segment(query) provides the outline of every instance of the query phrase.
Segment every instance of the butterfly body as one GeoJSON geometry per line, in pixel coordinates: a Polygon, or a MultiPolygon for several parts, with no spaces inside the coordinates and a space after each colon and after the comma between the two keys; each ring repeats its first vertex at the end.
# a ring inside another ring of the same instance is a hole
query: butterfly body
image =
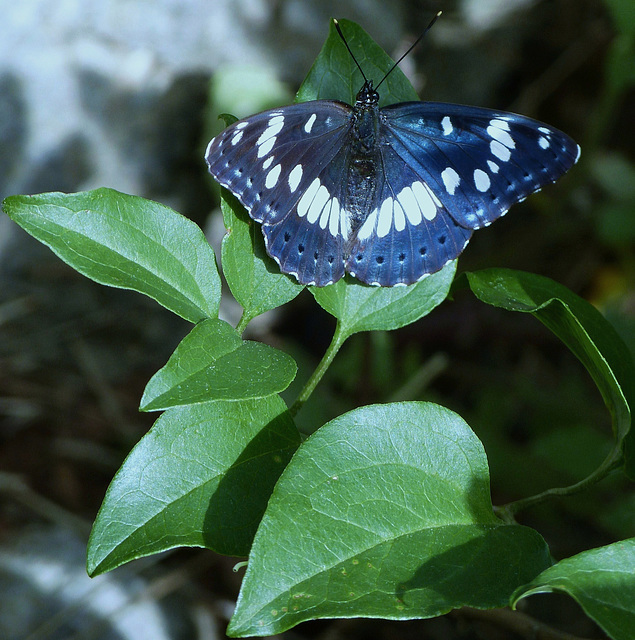
{"type": "Polygon", "coordinates": [[[233,123],[209,143],[206,155],[209,170],[218,182],[230,190],[262,226],[267,251],[285,273],[292,274],[300,283],[323,286],[338,280],[347,272],[365,283],[382,286],[409,285],[440,269],[463,251],[474,230],[488,225],[507,211],[509,207],[564,174],[579,158],[579,147],[563,132],[523,116],[476,107],[432,102],[405,102],[379,108],[379,95],[366,80],[353,106],[338,101],[318,100],[270,110],[233,123]]]}

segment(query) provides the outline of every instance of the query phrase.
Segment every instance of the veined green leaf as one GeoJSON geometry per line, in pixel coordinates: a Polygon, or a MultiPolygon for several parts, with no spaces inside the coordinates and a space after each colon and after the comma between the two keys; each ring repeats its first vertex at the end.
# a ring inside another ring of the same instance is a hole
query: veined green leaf
{"type": "Polygon", "coordinates": [[[223,272],[234,297],[243,308],[247,317],[251,319],[269,310],[282,305],[296,297],[304,287],[291,276],[281,273],[277,264],[266,255],[264,241],[259,225],[250,220],[242,205],[224,188],[221,192],[221,206],[227,233],[223,239],[221,256],[223,272]]]}
{"type": "Polygon", "coordinates": [[[29,233],[49,247],[65,262],[84,275],[104,285],[134,290],[147,295],[178,315],[194,323],[206,318],[217,317],[221,294],[221,286],[214,255],[201,230],[191,221],[165,206],[136,196],[127,195],[110,189],[103,188],[92,191],[71,194],[49,193],[32,196],[12,196],[4,200],[3,208],[11,218],[29,233]]]}
{"type": "Polygon", "coordinates": [[[536,593],[562,592],[567,593],[579,603],[588,616],[594,620],[613,640],[632,640],[635,628],[635,538],[584,552],[561,561],[543,572],[528,584],[518,589],[512,599],[512,606],[516,606],[519,600],[536,593]]]}
{"type": "Polygon", "coordinates": [[[546,544],[534,530],[522,526],[505,524],[494,516],[490,498],[487,462],[481,443],[460,416],[436,404],[412,402],[364,407],[342,415],[321,428],[301,445],[277,483],[251,549],[248,567],[228,634],[239,637],[280,633],[303,621],[316,618],[377,617],[402,620],[437,616],[462,605],[483,608],[505,606],[515,589],[533,578],[551,564],[546,544]]]}
{"type": "Polygon", "coordinates": [[[88,546],[88,573],[98,575],[129,561],[180,546],[205,547],[227,555],[246,555],[274,485],[299,443],[299,435],[281,399],[276,395],[254,401],[232,402],[214,402],[172,409],[164,413],[135,447],[113,479],[93,527],[88,546]]]}
{"type": "Polygon", "coordinates": [[[476,296],[485,303],[510,310],[532,313],[562,340],[583,364],[595,382],[611,414],[616,440],[624,447],[625,459],[625,471],[631,478],[635,478],[635,437],[631,429],[631,407],[635,406],[635,365],[628,349],[611,325],[593,306],[563,286],[545,277],[534,274],[505,269],[490,269],[466,274],[469,285],[476,296]]]}
{"type": "Polygon", "coordinates": [[[369,286],[358,282],[348,276],[338,282],[323,288],[311,287],[310,290],[321,307],[338,319],[343,338],[358,332],[376,330],[393,330],[408,325],[426,315],[447,298],[456,269],[456,261],[452,261],[440,271],[412,285],[387,288],[369,286]]]}
{"type": "Polygon", "coordinates": [[[201,321],[182,341],[166,364],[150,380],[144,392],[140,409],[147,411],[166,409],[171,407],[218,400],[240,400],[265,397],[286,389],[295,377],[297,367],[293,358],[283,352],[264,344],[242,340],[236,331],[227,323],[219,319],[201,321]]]}

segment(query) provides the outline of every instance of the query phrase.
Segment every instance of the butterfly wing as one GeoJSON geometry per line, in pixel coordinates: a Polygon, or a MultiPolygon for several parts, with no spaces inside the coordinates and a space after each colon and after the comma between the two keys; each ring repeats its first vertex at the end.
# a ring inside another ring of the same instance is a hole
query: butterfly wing
{"type": "Polygon", "coordinates": [[[451,104],[414,102],[391,105],[381,110],[380,141],[383,183],[378,187],[375,202],[366,221],[360,228],[346,265],[347,270],[363,281],[384,286],[413,283],[425,275],[436,271],[460,254],[469,240],[472,230],[488,225],[529,194],[556,180],[577,162],[580,147],[564,133],[532,119],[509,113],[451,104]]]}
{"type": "Polygon", "coordinates": [[[383,132],[386,141],[404,161],[429,185],[450,215],[464,228],[477,229],[486,226],[501,216],[513,205],[547,184],[555,181],[573,166],[579,157],[580,149],[574,141],[561,131],[530,118],[510,113],[454,104],[413,102],[392,105],[382,110],[383,132]]]}
{"type": "Polygon", "coordinates": [[[461,253],[469,241],[472,231],[458,225],[424,179],[398,155],[394,148],[384,144],[381,151],[381,167],[377,173],[378,181],[373,204],[369,215],[358,229],[346,260],[346,269],[355,277],[368,284],[387,286],[415,283],[426,274],[435,273],[461,253]]]}
{"type": "Polygon", "coordinates": [[[347,148],[344,142],[350,129],[351,106],[335,101],[314,101],[271,110],[233,123],[210,142],[206,154],[209,170],[218,182],[230,190],[247,209],[252,218],[261,223],[268,254],[277,261],[283,272],[293,274],[301,283],[321,286],[340,279],[344,272],[343,249],[347,231],[347,222],[340,195],[346,179],[347,148]]]}

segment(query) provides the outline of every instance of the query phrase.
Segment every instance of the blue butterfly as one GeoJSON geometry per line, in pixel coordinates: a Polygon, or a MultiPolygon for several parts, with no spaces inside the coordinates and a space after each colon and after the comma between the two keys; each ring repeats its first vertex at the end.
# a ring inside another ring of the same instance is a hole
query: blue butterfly
{"type": "Polygon", "coordinates": [[[571,138],[553,127],[520,115],[476,107],[432,102],[403,102],[379,108],[379,94],[367,78],[352,105],[332,100],[317,100],[269,110],[231,124],[210,142],[205,155],[212,176],[245,206],[251,218],[261,224],[267,252],[279,265],[282,272],[293,275],[302,284],[324,286],[337,281],[347,272],[364,283],[382,286],[409,285],[439,270],[464,250],[473,231],[491,224],[517,202],[563,175],[577,162],[581,149],[571,138]]]}

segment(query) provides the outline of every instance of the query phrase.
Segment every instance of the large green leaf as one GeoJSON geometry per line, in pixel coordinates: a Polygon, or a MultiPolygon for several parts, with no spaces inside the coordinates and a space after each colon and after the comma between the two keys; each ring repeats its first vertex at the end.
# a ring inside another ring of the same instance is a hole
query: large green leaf
{"type": "Polygon", "coordinates": [[[233,402],[215,402],[172,409],[163,414],[148,433],[134,448],[112,481],[93,527],[88,546],[88,571],[90,575],[101,574],[131,560],[179,546],[200,546],[230,555],[246,555],[274,485],[299,443],[299,436],[282,400],[277,395],[255,401],[233,402]]]}
{"type": "Polygon", "coordinates": [[[233,636],[274,635],[308,619],[336,617],[379,617],[395,619],[434,617],[460,606],[487,607],[505,606],[516,588],[529,581],[551,564],[546,544],[533,529],[505,524],[494,516],[490,499],[487,461],[480,441],[458,415],[432,403],[401,403],[360,408],[329,422],[302,444],[283,473],[273,493],[251,549],[248,567],[228,633],[233,636]]]}
{"type": "Polygon", "coordinates": [[[84,275],[104,285],[134,290],[147,295],[175,313],[192,322],[217,316],[221,297],[221,286],[214,255],[201,230],[191,221],[165,206],[139,197],[123,194],[111,189],[102,188],[92,191],[72,194],[48,193],[32,196],[12,196],[4,200],[3,207],[9,216],[29,233],[48,246],[65,262],[84,275]]]}
{"type": "Polygon", "coordinates": [[[295,362],[290,356],[270,346],[255,342],[242,341],[235,329],[221,319],[210,319],[199,323],[180,343],[166,364],[150,380],[144,392],[140,408],[145,411],[165,409],[171,407],[215,400],[240,400],[265,397],[283,391],[294,379],[297,369],[295,362]]]}
{"type": "Polygon", "coordinates": [[[393,330],[414,322],[430,312],[447,297],[456,269],[456,261],[452,261],[440,271],[412,285],[386,288],[368,286],[358,282],[348,276],[338,282],[323,288],[310,287],[310,290],[316,300],[325,310],[338,319],[340,330],[343,338],[362,331],[381,330],[393,330]]]}
{"type": "Polygon", "coordinates": [[[269,310],[282,305],[296,297],[305,288],[290,276],[281,273],[277,264],[266,254],[264,241],[259,225],[250,220],[244,208],[227,190],[223,189],[221,193],[221,206],[227,234],[223,239],[222,248],[222,266],[224,274],[233,296],[242,307],[247,318],[251,319],[269,310]]]}
{"type": "Polygon", "coordinates": [[[543,572],[528,584],[520,588],[511,599],[514,607],[521,599],[533,594],[555,592],[565,592],[577,601],[588,615],[614,640],[632,640],[635,634],[635,539],[630,539],[587,551],[561,561],[543,572]]]}
{"type": "Polygon", "coordinates": [[[583,364],[593,378],[612,416],[614,431],[618,444],[623,445],[625,454],[625,469],[631,478],[635,478],[635,437],[631,430],[631,407],[635,405],[635,366],[629,350],[608,321],[590,304],[563,286],[545,277],[534,274],[505,269],[489,269],[465,274],[469,285],[476,296],[485,303],[509,310],[532,313],[562,340],[583,364]]]}

